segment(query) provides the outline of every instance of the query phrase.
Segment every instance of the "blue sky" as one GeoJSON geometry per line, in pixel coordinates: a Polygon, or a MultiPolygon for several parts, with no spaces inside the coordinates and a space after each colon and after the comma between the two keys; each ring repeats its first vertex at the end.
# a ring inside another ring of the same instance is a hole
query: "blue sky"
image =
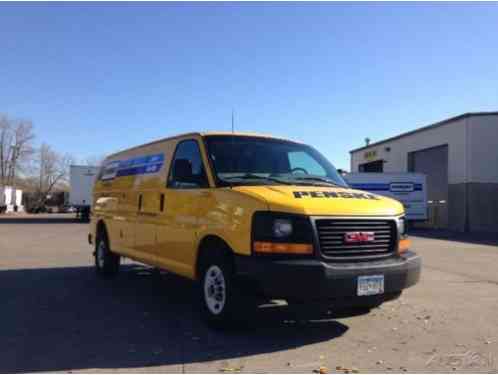
{"type": "Polygon", "coordinates": [[[3,4],[0,9],[0,112],[15,117],[30,118],[34,123],[38,142],[45,141],[61,152],[68,152],[81,159],[111,152],[169,135],[196,130],[230,130],[231,108],[235,109],[237,130],[263,132],[300,140],[315,146],[338,167],[349,169],[349,150],[363,145],[365,136],[375,141],[464,112],[498,110],[498,4],[306,4],[302,3],[134,4],[3,4]]]}

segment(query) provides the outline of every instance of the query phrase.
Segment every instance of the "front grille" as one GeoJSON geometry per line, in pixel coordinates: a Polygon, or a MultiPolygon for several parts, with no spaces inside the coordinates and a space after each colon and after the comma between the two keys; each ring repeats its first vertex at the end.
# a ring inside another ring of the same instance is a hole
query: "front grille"
{"type": "Polygon", "coordinates": [[[380,257],[388,255],[394,252],[396,239],[396,225],[394,220],[360,219],[317,219],[316,224],[320,248],[323,255],[329,257],[380,257]],[[346,233],[358,233],[372,232],[375,239],[365,242],[347,243],[345,239],[346,233]]]}

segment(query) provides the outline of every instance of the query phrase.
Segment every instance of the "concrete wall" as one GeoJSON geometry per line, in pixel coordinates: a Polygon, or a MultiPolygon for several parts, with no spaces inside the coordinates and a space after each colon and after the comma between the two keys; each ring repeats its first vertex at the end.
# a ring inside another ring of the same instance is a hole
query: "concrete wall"
{"type": "Polygon", "coordinates": [[[470,147],[469,170],[469,177],[468,182],[477,183],[498,183],[498,116],[482,116],[469,118],[468,137],[470,147]]]}
{"type": "Polygon", "coordinates": [[[469,123],[468,131],[470,147],[468,193],[469,230],[475,232],[498,232],[498,116],[494,115],[486,116],[472,117],[468,119],[469,123]]]}
{"type": "Polygon", "coordinates": [[[472,232],[498,232],[498,184],[486,183],[469,183],[468,186],[468,230],[472,232]]]}

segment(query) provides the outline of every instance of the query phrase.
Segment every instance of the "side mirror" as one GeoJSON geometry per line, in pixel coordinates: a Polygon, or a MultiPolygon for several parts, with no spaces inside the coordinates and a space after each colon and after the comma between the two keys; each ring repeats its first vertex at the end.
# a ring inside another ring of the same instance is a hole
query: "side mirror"
{"type": "Polygon", "coordinates": [[[173,167],[173,177],[175,182],[192,183],[193,181],[193,175],[191,162],[187,159],[175,159],[173,167]]]}

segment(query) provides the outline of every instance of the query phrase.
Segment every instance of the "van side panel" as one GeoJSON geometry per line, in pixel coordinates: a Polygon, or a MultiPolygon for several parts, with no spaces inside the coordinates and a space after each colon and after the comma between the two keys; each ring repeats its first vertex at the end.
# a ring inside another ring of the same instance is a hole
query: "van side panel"
{"type": "Polygon", "coordinates": [[[94,190],[94,216],[92,220],[92,231],[95,239],[96,224],[99,220],[103,220],[107,228],[111,249],[118,253],[139,260],[144,254],[135,247],[143,238],[144,234],[136,229],[139,222],[139,216],[138,207],[140,194],[145,195],[146,209],[151,214],[157,213],[159,208],[152,198],[159,190],[164,188],[167,174],[169,169],[169,161],[173,152],[174,140],[166,140],[159,143],[137,148],[121,153],[116,154],[111,158],[105,160],[104,167],[114,162],[125,162],[130,164],[125,170],[120,172],[115,177],[105,178],[105,169],[103,177],[96,182],[94,190]],[[143,173],[143,164],[139,158],[150,155],[163,155],[163,161],[159,170],[153,173],[143,173]]]}
{"type": "Polygon", "coordinates": [[[166,269],[172,272],[192,279],[196,277],[196,268],[199,245],[205,236],[217,236],[227,243],[234,252],[243,255],[251,255],[251,222],[254,211],[268,210],[268,205],[259,197],[249,195],[230,188],[213,188],[213,179],[201,136],[190,135],[185,138],[180,137],[136,148],[115,155],[105,161],[103,177],[96,182],[94,192],[94,214],[92,218],[92,228],[94,239],[96,223],[100,220],[105,222],[112,251],[141,262],[166,269]],[[186,139],[193,139],[198,141],[208,178],[211,187],[199,189],[167,189],[167,178],[176,145],[186,139]],[[161,169],[153,173],[131,173],[123,172],[123,165],[130,163],[132,169],[134,161],[152,155],[163,155],[164,159],[161,169]],[[105,166],[116,162],[119,167],[116,176],[106,177],[105,166]],[[164,203],[161,208],[161,195],[164,203]]]}

